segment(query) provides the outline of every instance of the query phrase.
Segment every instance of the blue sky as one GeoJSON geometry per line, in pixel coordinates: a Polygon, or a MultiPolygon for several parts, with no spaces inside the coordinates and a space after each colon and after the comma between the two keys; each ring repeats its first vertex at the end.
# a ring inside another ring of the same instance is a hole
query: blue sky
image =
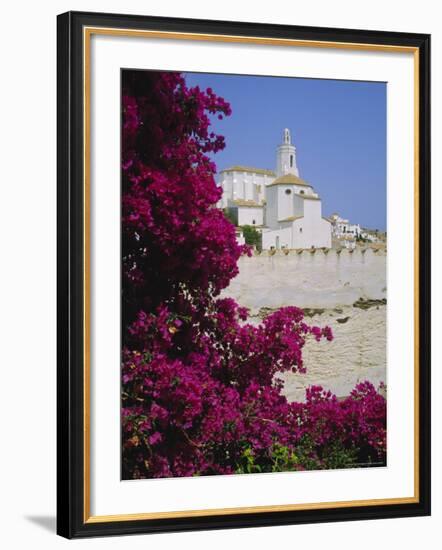
{"type": "Polygon", "coordinates": [[[291,130],[292,140],[297,149],[297,162],[300,176],[311,184],[322,198],[323,216],[335,212],[355,223],[374,229],[385,230],[386,226],[386,83],[268,77],[185,73],[188,85],[199,85],[203,88],[211,87],[215,92],[231,103],[232,115],[223,121],[214,118],[213,125],[216,132],[226,136],[226,148],[213,157],[219,170],[236,164],[274,169],[276,158],[276,147],[281,143],[283,130],[286,126],[291,130]]]}

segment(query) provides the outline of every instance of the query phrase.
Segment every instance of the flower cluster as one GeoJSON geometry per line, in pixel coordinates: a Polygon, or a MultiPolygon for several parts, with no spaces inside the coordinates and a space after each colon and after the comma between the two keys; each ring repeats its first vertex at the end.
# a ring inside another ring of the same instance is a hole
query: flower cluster
{"type": "Polygon", "coordinates": [[[162,302],[171,300],[184,290],[187,295],[203,301],[220,292],[238,272],[237,259],[248,248],[237,244],[234,229],[221,212],[213,207],[220,198],[221,192],[214,179],[215,166],[208,156],[224,148],[224,138],[210,131],[210,116],[217,113],[222,117],[230,114],[230,106],[210,90],[203,92],[198,87],[188,88],[180,73],[168,73],[125,71],[123,75],[122,178],[122,230],[124,315],[129,323],[140,306],[151,310],[162,302]]]}
{"type": "Polygon", "coordinates": [[[123,475],[124,479],[221,474],[348,466],[358,461],[374,463],[385,461],[385,399],[368,383],[358,386],[348,398],[342,401],[316,387],[309,389],[305,403],[289,403],[283,394],[278,372],[306,372],[301,353],[307,339],[332,339],[331,329],[307,325],[302,309],[286,306],[270,315],[258,326],[248,323],[248,311],[231,299],[218,296],[238,272],[237,261],[241,254],[250,254],[249,247],[237,245],[234,227],[215,206],[221,193],[214,180],[215,166],[209,157],[224,147],[224,139],[210,130],[210,116],[224,117],[230,114],[230,106],[210,89],[188,88],[182,75],[175,73],[123,71],[122,177],[122,300],[123,320],[122,383],[123,475]]]}

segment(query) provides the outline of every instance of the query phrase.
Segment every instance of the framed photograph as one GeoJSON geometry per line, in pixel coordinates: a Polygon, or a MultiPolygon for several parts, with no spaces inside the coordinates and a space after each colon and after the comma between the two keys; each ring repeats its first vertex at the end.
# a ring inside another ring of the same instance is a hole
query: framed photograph
{"type": "Polygon", "coordinates": [[[67,538],[430,515],[430,36],[417,34],[71,12],[58,16],[58,533],[67,538]]]}

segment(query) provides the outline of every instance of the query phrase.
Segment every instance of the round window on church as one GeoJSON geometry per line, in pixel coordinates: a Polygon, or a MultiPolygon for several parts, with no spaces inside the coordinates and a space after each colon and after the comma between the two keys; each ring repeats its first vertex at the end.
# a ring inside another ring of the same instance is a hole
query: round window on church
{"type": "Polygon", "coordinates": [[[286,189],[285,192],[288,196],[289,195],[292,193],[291,189],[286,189]]]}

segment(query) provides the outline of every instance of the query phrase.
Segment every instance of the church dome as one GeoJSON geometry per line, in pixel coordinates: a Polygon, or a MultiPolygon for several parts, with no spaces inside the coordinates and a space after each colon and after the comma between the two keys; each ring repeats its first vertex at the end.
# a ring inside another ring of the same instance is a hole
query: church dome
{"type": "Polygon", "coordinates": [[[284,184],[285,185],[296,185],[300,186],[313,187],[304,180],[294,174],[289,173],[279,177],[272,182],[269,186],[284,184]]]}

